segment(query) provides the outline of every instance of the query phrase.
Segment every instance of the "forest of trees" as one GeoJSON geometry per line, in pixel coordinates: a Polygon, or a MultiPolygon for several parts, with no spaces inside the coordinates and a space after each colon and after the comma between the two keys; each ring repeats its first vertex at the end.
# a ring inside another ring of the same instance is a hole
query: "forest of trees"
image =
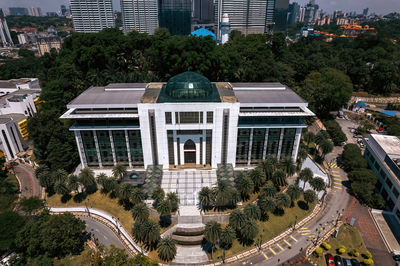
{"type": "Polygon", "coordinates": [[[399,76],[400,46],[389,39],[378,35],[363,35],[354,40],[341,38],[328,43],[319,38],[306,38],[293,42],[287,41],[283,34],[277,33],[272,36],[260,35],[244,35],[232,30],[230,41],[223,45],[217,45],[212,39],[187,36],[171,36],[166,29],[159,29],[154,36],[133,32],[125,36],[117,29],[106,29],[99,33],[89,34],[76,33],[64,40],[62,50],[37,58],[27,55],[23,58],[9,61],[0,67],[0,79],[7,79],[25,77],[39,77],[42,88],[41,99],[45,101],[37,115],[29,120],[30,137],[34,144],[34,154],[37,161],[53,169],[61,168],[70,171],[77,165],[78,161],[73,134],[68,131],[72,121],[59,120],[59,116],[66,110],[66,104],[91,85],[105,85],[111,82],[136,82],[167,81],[170,77],[185,71],[193,71],[203,75],[213,81],[250,82],[280,82],[292,88],[310,103],[310,107],[320,118],[328,117],[329,111],[339,109],[348,101],[353,90],[361,90],[376,94],[386,94],[399,92],[400,84],[399,76]]]}

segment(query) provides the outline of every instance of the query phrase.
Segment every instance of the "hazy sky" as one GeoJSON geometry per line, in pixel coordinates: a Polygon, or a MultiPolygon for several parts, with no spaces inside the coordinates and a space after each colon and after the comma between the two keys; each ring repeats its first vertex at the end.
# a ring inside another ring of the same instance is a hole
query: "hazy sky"
{"type": "MultiPolygon", "coordinates": [[[[400,0],[316,0],[316,3],[319,4],[322,9],[328,12],[333,12],[334,10],[353,11],[357,11],[357,13],[361,13],[363,8],[368,7],[370,8],[370,12],[374,12],[378,14],[386,14],[392,12],[400,12],[400,0]]],[[[61,4],[65,4],[69,2],[68,0],[0,0],[0,7],[3,8],[14,7],[18,6],[25,7],[41,7],[44,12],[49,11],[58,11],[61,4]]],[[[113,0],[114,4],[114,9],[119,10],[119,0],[113,0]]],[[[308,2],[308,0],[296,0],[301,4],[308,2]]],[[[293,0],[289,1],[293,3],[293,0]]]]}

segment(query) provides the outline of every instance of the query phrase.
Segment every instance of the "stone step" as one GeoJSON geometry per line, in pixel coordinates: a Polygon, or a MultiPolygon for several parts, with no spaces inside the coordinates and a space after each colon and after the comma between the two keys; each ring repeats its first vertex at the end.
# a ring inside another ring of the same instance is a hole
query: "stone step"
{"type": "Polygon", "coordinates": [[[206,263],[208,262],[208,257],[206,253],[202,250],[201,246],[197,245],[198,246],[185,246],[177,245],[177,253],[173,262],[176,263],[185,264],[206,263]]]}
{"type": "Polygon", "coordinates": [[[186,245],[198,245],[202,243],[204,236],[205,235],[190,236],[186,236],[172,234],[172,239],[176,241],[177,244],[186,245]]]}
{"type": "Polygon", "coordinates": [[[198,215],[194,215],[196,216],[178,216],[178,224],[198,224],[202,223],[202,216],[198,215]]]}
{"type": "Polygon", "coordinates": [[[205,229],[205,225],[200,223],[200,224],[177,224],[175,230],[173,234],[183,236],[194,236],[203,234],[203,233],[205,229]]]}

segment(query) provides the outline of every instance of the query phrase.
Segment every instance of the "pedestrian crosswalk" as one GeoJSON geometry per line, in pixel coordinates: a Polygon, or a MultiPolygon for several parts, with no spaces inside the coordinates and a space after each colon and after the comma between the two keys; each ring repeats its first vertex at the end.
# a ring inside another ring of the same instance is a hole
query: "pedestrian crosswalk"
{"type": "Polygon", "coordinates": [[[344,168],[343,165],[339,165],[335,162],[332,162],[328,164],[331,169],[334,168],[344,168]]]}
{"type": "Polygon", "coordinates": [[[296,243],[298,241],[293,235],[289,235],[289,236],[269,246],[259,250],[259,251],[263,256],[266,259],[264,260],[268,260],[272,258],[276,255],[280,255],[278,253],[285,251],[287,249],[291,249],[295,242],[296,243]]]}
{"type": "Polygon", "coordinates": [[[328,164],[331,169],[332,181],[332,187],[337,190],[341,190],[343,188],[342,183],[342,178],[338,169],[337,171],[336,169],[340,168],[344,168],[340,165],[339,167],[335,162],[332,162],[328,164]]]}

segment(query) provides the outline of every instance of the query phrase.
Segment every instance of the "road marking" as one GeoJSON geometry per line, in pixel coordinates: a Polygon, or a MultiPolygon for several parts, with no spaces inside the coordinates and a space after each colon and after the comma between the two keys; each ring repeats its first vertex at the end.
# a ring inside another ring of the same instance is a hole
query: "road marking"
{"type": "Polygon", "coordinates": [[[339,170],[332,170],[332,172],[337,173],[339,173],[339,170]]]}
{"type": "Polygon", "coordinates": [[[290,237],[295,241],[297,242],[298,240],[291,235],[290,237]]]}
{"type": "Polygon", "coordinates": [[[309,229],[306,227],[301,227],[301,229],[309,229]]]}
{"type": "Polygon", "coordinates": [[[298,230],[298,232],[303,233],[308,233],[312,231],[310,230],[298,230]]]}
{"type": "Polygon", "coordinates": [[[265,258],[267,260],[268,260],[268,256],[262,251],[261,252],[265,258]]]}
{"type": "Polygon", "coordinates": [[[276,253],[270,246],[269,250],[275,255],[276,255],[276,253]]]}
{"type": "Polygon", "coordinates": [[[334,188],[339,189],[343,189],[340,187],[334,186],[334,188]]]}
{"type": "Polygon", "coordinates": [[[335,180],[342,181],[342,179],[338,178],[332,178],[335,180]]]}
{"type": "Polygon", "coordinates": [[[339,186],[342,185],[341,182],[334,182],[334,184],[339,185],[339,186]]]}
{"type": "Polygon", "coordinates": [[[338,177],[342,177],[338,174],[332,174],[332,176],[338,177]]]}
{"type": "Polygon", "coordinates": [[[288,241],[284,240],[283,240],[290,248],[291,245],[288,241]]]}
{"type": "Polygon", "coordinates": [[[275,244],[283,251],[284,251],[284,247],[283,249],[279,244],[275,244]]]}

